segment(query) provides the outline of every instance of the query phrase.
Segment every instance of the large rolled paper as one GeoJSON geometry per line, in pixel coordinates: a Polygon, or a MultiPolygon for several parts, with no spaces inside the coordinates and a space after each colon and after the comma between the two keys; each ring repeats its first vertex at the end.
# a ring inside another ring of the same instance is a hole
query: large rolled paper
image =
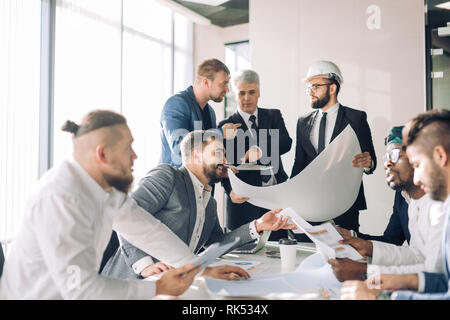
{"type": "Polygon", "coordinates": [[[283,183],[272,186],[259,187],[250,185],[241,180],[228,168],[228,173],[233,191],[238,195],[250,198],[249,202],[254,205],[272,210],[278,208],[284,208],[291,207],[307,221],[318,222],[333,219],[346,212],[354,203],[359,193],[363,169],[352,167],[352,161],[355,155],[361,153],[360,145],[353,129],[348,124],[345,129],[299,174],[283,183]]]}

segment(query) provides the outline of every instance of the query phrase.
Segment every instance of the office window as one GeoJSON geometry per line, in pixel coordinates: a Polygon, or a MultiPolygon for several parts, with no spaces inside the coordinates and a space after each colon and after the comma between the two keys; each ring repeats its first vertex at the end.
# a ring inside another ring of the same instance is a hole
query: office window
{"type": "Polygon", "coordinates": [[[138,157],[134,164],[134,172],[135,180],[139,180],[146,172],[158,163],[160,150],[159,127],[159,115],[165,100],[172,94],[172,14],[171,10],[154,1],[142,0],[124,1],[123,14],[124,29],[123,40],[123,114],[127,117],[129,126],[134,137],[134,148],[138,157]]]}
{"type": "Polygon", "coordinates": [[[40,44],[40,24],[41,4],[40,0],[1,0],[0,5],[0,41],[2,48],[0,52],[0,170],[0,240],[4,242],[11,239],[20,224],[25,201],[32,186],[38,178],[38,152],[39,118],[40,44]]]}
{"type": "Polygon", "coordinates": [[[193,83],[194,78],[193,61],[194,57],[193,46],[193,23],[183,16],[175,12],[174,17],[174,70],[175,72],[173,82],[174,92],[178,92],[185,89],[193,83]]]}
{"type": "Polygon", "coordinates": [[[54,146],[53,163],[56,164],[71,155],[72,150],[71,135],[60,130],[62,124],[67,120],[79,122],[82,116],[94,109],[107,109],[120,112],[121,96],[121,0],[56,0],[55,39],[54,129],[53,136],[54,146]]]}
{"type": "MultiPolygon", "coordinates": [[[[249,41],[242,41],[244,42],[230,43],[225,45],[226,49],[225,54],[225,62],[229,69],[232,75],[236,72],[240,70],[251,69],[250,56],[250,46],[249,41]]],[[[234,97],[234,94],[232,84],[230,84],[230,90],[227,94],[225,98],[225,102],[224,117],[227,118],[236,111],[237,107],[237,103],[234,97]]]]}
{"type": "Polygon", "coordinates": [[[161,110],[166,100],[176,91],[182,90],[192,81],[193,67],[193,23],[156,1],[149,0],[57,0],[55,38],[54,156],[53,163],[57,163],[70,155],[72,149],[70,135],[59,130],[65,120],[79,121],[82,116],[92,109],[108,109],[122,113],[126,117],[135,141],[133,146],[139,158],[135,161],[134,174],[137,181],[150,169],[158,164],[160,150],[159,119],[161,110]]]}

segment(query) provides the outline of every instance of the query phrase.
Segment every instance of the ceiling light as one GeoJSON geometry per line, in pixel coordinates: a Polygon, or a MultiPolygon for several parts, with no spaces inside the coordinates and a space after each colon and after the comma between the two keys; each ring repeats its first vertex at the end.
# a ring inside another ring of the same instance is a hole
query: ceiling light
{"type": "Polygon", "coordinates": [[[450,10],[450,1],[436,5],[435,6],[435,7],[443,9],[450,10]]]}
{"type": "MultiPolygon", "coordinates": [[[[190,0],[187,2],[192,2],[207,5],[214,6],[218,6],[224,3],[230,1],[228,0],[194,0],[190,0]]],[[[184,0],[185,2],[187,1],[185,0],[184,0]]]]}

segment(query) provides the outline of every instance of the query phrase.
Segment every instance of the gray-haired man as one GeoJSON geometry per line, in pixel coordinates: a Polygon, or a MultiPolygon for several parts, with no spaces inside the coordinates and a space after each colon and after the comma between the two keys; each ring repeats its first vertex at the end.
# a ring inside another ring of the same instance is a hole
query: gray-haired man
{"type": "MultiPolygon", "coordinates": [[[[260,96],[260,82],[258,74],[252,70],[245,70],[232,75],[232,85],[238,105],[237,110],[230,117],[219,123],[219,128],[231,123],[241,124],[234,139],[225,140],[225,146],[227,150],[227,161],[234,164],[239,164],[245,161],[256,161],[260,164],[273,166],[273,170],[257,171],[241,171],[236,175],[246,183],[257,186],[272,185],[286,181],[288,176],[284,170],[281,160],[281,155],[286,153],[291,149],[292,142],[279,109],[266,109],[258,107],[258,100],[260,96]]],[[[260,216],[266,209],[254,206],[246,201],[247,199],[235,194],[228,179],[224,179],[222,184],[227,194],[227,216],[226,223],[228,228],[232,230],[260,216]]],[[[271,239],[275,239],[277,233],[272,233],[271,239]]]]}

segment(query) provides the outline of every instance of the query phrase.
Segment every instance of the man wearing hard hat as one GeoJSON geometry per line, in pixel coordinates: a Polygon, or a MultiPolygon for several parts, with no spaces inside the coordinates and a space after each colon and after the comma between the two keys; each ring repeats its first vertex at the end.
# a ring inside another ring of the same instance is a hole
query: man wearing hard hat
{"type": "MultiPolygon", "coordinates": [[[[311,107],[315,110],[299,118],[297,124],[297,141],[295,157],[291,178],[295,176],[300,172],[341,133],[349,123],[358,138],[362,153],[354,156],[353,166],[364,168],[365,174],[372,174],[376,167],[376,157],[366,113],[362,111],[349,108],[340,104],[337,98],[343,79],[341,72],[336,64],[330,61],[316,61],[309,68],[305,81],[307,85],[306,92],[310,99],[311,107]]],[[[349,210],[333,220],[338,225],[346,229],[359,231],[359,210],[367,210],[362,181],[359,192],[355,202],[349,210]]],[[[306,240],[306,236],[298,240],[306,240]]],[[[305,235],[295,235],[300,237],[305,235]]],[[[331,195],[323,195],[326,197],[331,195]]]]}

